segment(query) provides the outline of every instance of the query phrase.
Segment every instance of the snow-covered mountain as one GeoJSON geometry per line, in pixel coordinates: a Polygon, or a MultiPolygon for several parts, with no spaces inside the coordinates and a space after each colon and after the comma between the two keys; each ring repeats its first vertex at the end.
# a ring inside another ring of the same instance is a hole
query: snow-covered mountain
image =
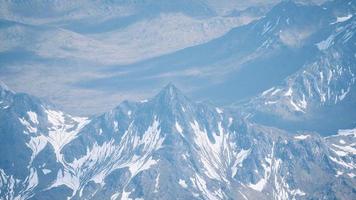
{"type": "Polygon", "coordinates": [[[296,122],[293,128],[305,128],[325,132],[343,127],[354,127],[356,114],[351,108],[356,105],[355,96],[356,67],[355,52],[355,42],[356,22],[354,16],[356,12],[354,3],[351,1],[334,5],[335,2],[325,5],[325,10],[331,10],[335,13],[341,12],[342,14],[337,15],[328,25],[323,28],[313,37],[317,38],[313,44],[319,51],[313,58],[303,64],[303,66],[295,73],[286,78],[284,84],[272,87],[263,92],[248,103],[241,107],[249,107],[253,110],[257,110],[257,118],[263,121],[267,120],[269,123],[280,124],[283,126],[291,126],[291,123],[281,123],[280,119],[287,121],[292,121],[296,122]],[[346,113],[341,117],[335,119],[334,113],[346,113]]]}
{"type": "Polygon", "coordinates": [[[240,199],[356,199],[356,95],[355,24],[356,6],[354,1],[335,0],[320,5],[283,1],[271,9],[263,7],[237,10],[233,7],[212,7],[212,1],[189,0],[179,1],[126,0],[101,2],[82,0],[78,1],[7,1],[0,4],[0,77],[18,86],[42,89],[49,93],[55,93],[78,109],[91,109],[83,102],[88,101],[105,110],[108,105],[88,96],[83,96],[80,108],[67,96],[88,95],[94,88],[109,92],[99,94],[107,100],[115,87],[125,87],[129,92],[137,87],[152,89],[171,79],[183,87],[193,98],[212,99],[219,103],[234,102],[231,106],[217,106],[212,103],[191,100],[172,84],[167,85],[152,97],[142,101],[124,101],[109,111],[90,117],[75,117],[44,100],[28,94],[13,91],[0,81],[0,199],[8,200],[17,199],[123,199],[207,199],[211,200],[240,199]],[[67,94],[68,86],[85,89],[67,94]],[[49,70],[54,76],[43,79],[49,70]],[[59,81],[67,87],[56,86],[59,81]],[[40,80],[35,85],[34,76],[40,80]]]}
{"type": "Polygon", "coordinates": [[[77,133],[88,123],[87,119],[72,117],[62,112],[34,97],[23,93],[16,93],[10,90],[3,84],[1,84],[0,92],[1,98],[0,126],[1,140],[0,150],[1,154],[0,166],[0,184],[1,190],[0,195],[1,199],[28,199],[49,186],[53,180],[50,176],[51,172],[56,171],[61,167],[59,162],[62,156],[60,152],[65,145],[75,138],[77,133]]]}
{"type": "Polygon", "coordinates": [[[355,199],[355,130],[344,130],[335,135],[324,138],[314,133],[291,134],[282,130],[249,122],[239,117],[236,110],[222,109],[209,104],[197,103],[190,100],[170,83],[153,98],[142,102],[124,102],[112,110],[102,115],[90,118],[79,118],[68,115],[32,96],[13,92],[2,84],[1,93],[0,128],[1,132],[0,183],[1,189],[0,196],[4,199],[168,199],[330,199],[355,199]]]}

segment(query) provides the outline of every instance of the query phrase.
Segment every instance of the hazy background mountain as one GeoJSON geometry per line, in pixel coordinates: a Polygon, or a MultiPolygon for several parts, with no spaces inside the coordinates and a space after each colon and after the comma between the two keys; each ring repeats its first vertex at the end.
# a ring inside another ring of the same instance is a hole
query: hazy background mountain
{"type": "MultiPolygon", "coordinates": [[[[0,29],[0,78],[17,91],[26,92],[49,99],[69,112],[79,114],[91,114],[100,112],[111,108],[124,99],[143,99],[158,91],[167,81],[161,78],[174,74],[185,77],[188,81],[192,75],[200,75],[200,70],[195,69],[200,66],[190,62],[193,56],[188,56],[184,62],[194,66],[187,70],[177,73],[174,67],[166,66],[173,70],[160,70],[163,66],[159,62],[152,77],[139,77],[151,80],[142,85],[129,80],[123,85],[135,85],[135,89],[127,89],[120,83],[110,83],[113,77],[128,73],[135,73],[135,68],[128,68],[124,66],[149,64],[154,56],[161,60],[160,55],[171,54],[182,49],[205,43],[215,38],[223,38],[232,37],[232,33],[227,33],[232,29],[251,22],[264,16],[279,1],[218,1],[196,1],[192,0],[182,1],[80,1],[1,1],[0,8],[1,25],[0,29]],[[104,91],[101,84],[97,87],[81,87],[97,79],[106,80],[108,89],[104,91]]],[[[187,93],[206,88],[204,82],[209,81],[215,83],[217,79],[226,79],[222,77],[204,77],[204,81],[199,80],[193,84],[175,80],[187,93]]],[[[219,65],[241,65],[233,61],[219,61],[219,65]]],[[[245,47],[240,47],[238,51],[250,51],[245,47]]],[[[197,96],[196,99],[205,99],[206,97],[197,96]]],[[[208,94],[209,99],[217,94],[208,94]]],[[[237,55],[231,50],[231,56],[237,55]]],[[[235,34],[236,38],[243,37],[235,34]]],[[[176,66],[179,61],[174,60],[176,66]]],[[[247,95],[240,95],[240,99],[247,95]]],[[[227,94],[226,99],[231,99],[227,94]]]]}

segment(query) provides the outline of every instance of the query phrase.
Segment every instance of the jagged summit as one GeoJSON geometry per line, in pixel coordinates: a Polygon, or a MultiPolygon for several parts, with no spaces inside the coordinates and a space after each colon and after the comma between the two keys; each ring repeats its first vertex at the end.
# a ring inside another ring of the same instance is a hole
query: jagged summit
{"type": "MultiPolygon", "coordinates": [[[[236,124],[240,121],[235,115],[228,116],[229,109],[223,111],[218,108],[195,103],[189,100],[172,84],[168,84],[158,95],[146,103],[139,104],[124,102],[120,108],[90,119],[71,117],[61,112],[45,108],[43,112],[33,107],[31,101],[24,99],[32,105],[14,104],[11,112],[0,106],[0,117],[4,116],[0,122],[0,141],[4,141],[0,146],[1,157],[0,161],[1,191],[6,195],[20,196],[24,199],[43,199],[54,194],[54,199],[120,199],[228,199],[283,199],[329,198],[329,191],[346,190],[344,199],[355,199],[353,178],[355,173],[353,154],[349,150],[354,140],[350,130],[342,135],[342,143],[339,136],[332,137],[332,141],[308,133],[292,136],[281,130],[256,124],[241,122],[241,126],[236,124]],[[320,174],[316,179],[314,174],[320,174]]],[[[38,103],[39,107],[46,106],[38,103]]]]}
{"type": "Polygon", "coordinates": [[[169,83],[159,92],[157,96],[162,96],[175,97],[183,93],[181,93],[181,92],[174,84],[170,82],[171,83],[169,83]]]}
{"type": "Polygon", "coordinates": [[[181,104],[185,104],[189,101],[187,97],[172,83],[168,83],[152,100],[152,101],[163,105],[174,105],[178,103],[181,104]]]}

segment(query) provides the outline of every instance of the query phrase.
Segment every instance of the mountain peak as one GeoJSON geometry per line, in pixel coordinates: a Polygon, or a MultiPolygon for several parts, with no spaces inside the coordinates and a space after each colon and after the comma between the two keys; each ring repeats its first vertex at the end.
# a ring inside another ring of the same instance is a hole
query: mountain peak
{"type": "Polygon", "coordinates": [[[155,96],[153,100],[154,102],[159,104],[160,105],[165,105],[165,107],[174,107],[178,105],[190,104],[188,98],[174,85],[175,84],[169,83],[155,96]]]}
{"type": "Polygon", "coordinates": [[[172,83],[171,82],[169,83],[160,91],[156,97],[162,97],[166,98],[173,99],[181,95],[183,95],[181,91],[172,83]]]}

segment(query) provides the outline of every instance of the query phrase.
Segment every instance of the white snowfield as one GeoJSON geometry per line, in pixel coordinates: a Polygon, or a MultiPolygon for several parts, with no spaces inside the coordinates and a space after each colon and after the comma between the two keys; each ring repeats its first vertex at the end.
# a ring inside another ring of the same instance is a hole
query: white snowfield
{"type": "Polygon", "coordinates": [[[297,140],[304,140],[310,137],[310,135],[298,135],[293,137],[297,140]]]}
{"type": "Polygon", "coordinates": [[[335,22],[334,22],[330,24],[333,24],[339,23],[347,21],[353,17],[353,15],[351,14],[346,15],[348,16],[343,16],[337,17],[335,22]]]}

